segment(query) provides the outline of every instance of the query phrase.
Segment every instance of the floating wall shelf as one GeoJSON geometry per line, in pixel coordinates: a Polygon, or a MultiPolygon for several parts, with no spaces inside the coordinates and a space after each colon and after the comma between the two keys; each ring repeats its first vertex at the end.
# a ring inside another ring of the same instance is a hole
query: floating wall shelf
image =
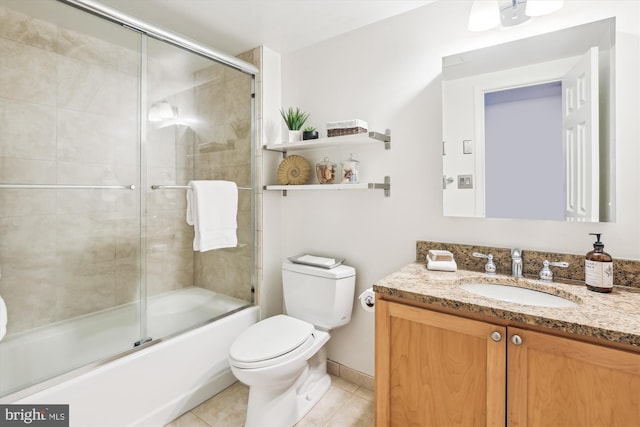
{"type": "Polygon", "coordinates": [[[390,129],[385,132],[387,133],[383,133],[372,131],[365,133],[316,139],[297,142],[289,142],[277,144],[269,144],[262,147],[267,150],[285,153],[289,151],[300,150],[308,150],[348,145],[373,144],[383,142],[386,150],[389,150],[391,142],[390,129]]]}
{"type": "MultiPolygon", "coordinates": [[[[390,150],[391,133],[388,128],[384,133],[372,131],[365,133],[323,138],[297,142],[263,145],[265,150],[281,152],[285,158],[288,151],[304,150],[325,149],[331,147],[342,147],[352,145],[368,145],[380,143],[384,143],[385,150],[390,150]]],[[[271,190],[282,191],[283,196],[287,196],[287,191],[316,190],[354,190],[383,189],[385,197],[390,197],[390,176],[385,176],[383,183],[328,184],[296,185],[270,185],[264,186],[264,190],[271,190]]]]}
{"type": "Polygon", "coordinates": [[[282,191],[283,196],[287,196],[287,191],[318,190],[356,190],[379,189],[384,190],[384,197],[390,197],[390,177],[385,175],[384,183],[364,183],[342,184],[323,184],[301,185],[268,185],[263,188],[266,190],[271,190],[282,191]]]}

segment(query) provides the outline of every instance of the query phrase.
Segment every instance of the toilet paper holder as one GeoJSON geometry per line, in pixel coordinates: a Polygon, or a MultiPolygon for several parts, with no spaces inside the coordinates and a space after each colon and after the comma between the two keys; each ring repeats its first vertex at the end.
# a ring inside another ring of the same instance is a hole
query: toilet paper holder
{"type": "Polygon", "coordinates": [[[375,310],[375,294],[372,289],[373,288],[368,288],[360,294],[358,298],[362,307],[365,311],[372,312],[375,310]]]}
{"type": "Polygon", "coordinates": [[[375,304],[374,303],[375,300],[373,296],[369,295],[366,295],[363,297],[363,301],[366,306],[370,307],[374,307],[375,304]]]}

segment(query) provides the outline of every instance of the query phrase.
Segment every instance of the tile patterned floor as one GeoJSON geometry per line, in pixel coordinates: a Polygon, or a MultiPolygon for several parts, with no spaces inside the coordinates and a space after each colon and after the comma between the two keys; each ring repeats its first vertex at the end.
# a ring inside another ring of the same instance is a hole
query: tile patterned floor
{"type": "MultiPolygon", "coordinates": [[[[330,389],[315,407],[298,423],[295,427],[370,427],[374,425],[374,395],[372,391],[347,381],[339,377],[332,376],[332,384],[330,389]]],[[[165,427],[242,427],[244,424],[246,407],[248,395],[248,387],[238,382],[223,391],[170,423],[165,427]]]]}

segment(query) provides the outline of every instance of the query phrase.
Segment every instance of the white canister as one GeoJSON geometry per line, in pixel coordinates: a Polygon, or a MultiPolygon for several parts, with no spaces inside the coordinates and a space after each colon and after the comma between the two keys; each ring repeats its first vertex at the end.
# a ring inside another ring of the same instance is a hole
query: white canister
{"type": "Polygon", "coordinates": [[[359,161],[353,158],[353,154],[350,154],[350,157],[342,162],[342,183],[359,183],[359,161]]]}

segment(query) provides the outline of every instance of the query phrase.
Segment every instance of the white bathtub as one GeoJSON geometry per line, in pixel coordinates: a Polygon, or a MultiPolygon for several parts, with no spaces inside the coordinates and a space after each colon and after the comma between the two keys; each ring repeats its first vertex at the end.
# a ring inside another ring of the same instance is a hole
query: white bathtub
{"type": "MultiPolygon", "coordinates": [[[[0,399],[0,403],[43,404],[70,404],[70,426],[85,427],[162,426],[236,381],[229,369],[227,358],[228,351],[235,337],[259,319],[259,308],[250,306],[218,320],[156,343],[147,344],[139,350],[95,367],[79,375],[75,371],[65,375],[69,378],[60,382],[61,377],[48,381],[58,383],[43,390],[25,396],[19,392],[0,399]]],[[[0,382],[8,391],[16,387],[16,381],[24,381],[26,373],[36,380],[50,376],[52,367],[61,372],[97,360],[117,348],[130,349],[139,333],[136,321],[137,307],[124,306],[10,337],[0,345],[0,382]],[[68,348],[83,349],[69,355],[68,348]]],[[[168,336],[190,325],[206,321],[216,315],[245,306],[246,302],[227,297],[199,288],[190,288],[150,299],[148,307],[149,319],[149,336],[156,338],[168,336]]]]}

